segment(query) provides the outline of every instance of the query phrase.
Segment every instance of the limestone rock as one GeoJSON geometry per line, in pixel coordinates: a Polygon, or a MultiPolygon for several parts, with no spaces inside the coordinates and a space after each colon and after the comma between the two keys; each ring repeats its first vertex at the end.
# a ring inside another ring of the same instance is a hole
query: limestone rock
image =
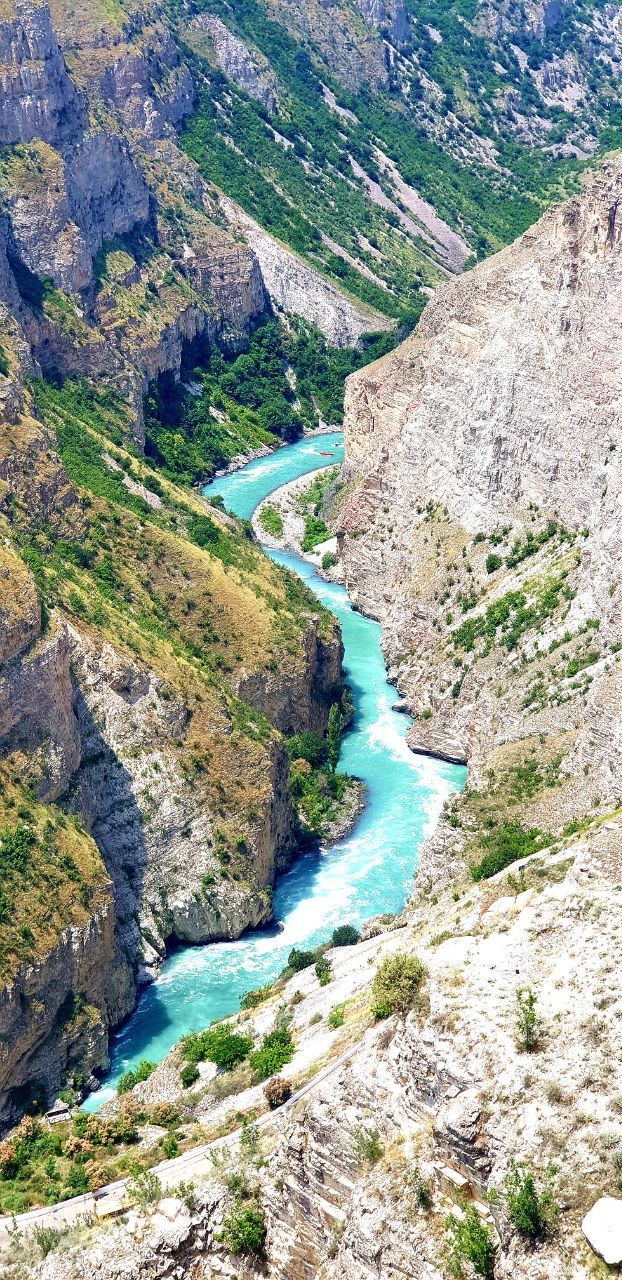
{"type": "Polygon", "coordinates": [[[609,1196],[602,1196],[585,1216],[582,1223],[582,1230],[592,1249],[610,1266],[619,1266],[622,1262],[622,1200],[609,1196]]]}
{"type": "Polygon", "coordinates": [[[230,31],[220,19],[213,15],[205,13],[193,18],[186,29],[186,37],[189,44],[200,52],[207,52],[224,74],[264,107],[270,114],[274,111],[278,97],[278,83],[265,58],[257,51],[250,48],[230,31]]]}

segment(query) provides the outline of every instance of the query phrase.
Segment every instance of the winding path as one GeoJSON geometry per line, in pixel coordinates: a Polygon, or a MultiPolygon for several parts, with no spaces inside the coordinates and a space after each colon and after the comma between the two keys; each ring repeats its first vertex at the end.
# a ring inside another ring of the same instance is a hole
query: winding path
{"type": "MultiPolygon", "coordinates": [[[[125,1177],[102,1188],[53,1205],[41,1207],[13,1217],[0,1217],[0,1245],[7,1244],[13,1231],[26,1232],[40,1226],[58,1228],[71,1226],[88,1217],[106,1218],[131,1207],[132,1201],[125,1195],[130,1179],[125,1177]]],[[[238,1129],[154,1166],[149,1170],[157,1176],[164,1191],[170,1191],[181,1183],[212,1173],[214,1167],[209,1153],[216,1149],[234,1146],[239,1140],[244,1130],[238,1129]]],[[[357,1053],[360,1045],[356,1044],[347,1049],[298,1090],[277,1111],[268,1111],[256,1120],[256,1128],[262,1129],[272,1124],[276,1118],[314,1090],[357,1053]]]]}

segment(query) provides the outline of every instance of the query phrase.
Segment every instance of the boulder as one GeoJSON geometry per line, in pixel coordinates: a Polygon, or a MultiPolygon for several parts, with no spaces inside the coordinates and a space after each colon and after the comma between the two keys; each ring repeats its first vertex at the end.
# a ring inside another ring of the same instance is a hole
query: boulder
{"type": "Polygon", "coordinates": [[[622,1265],[622,1199],[603,1196],[594,1205],[584,1218],[582,1224],[582,1230],[590,1246],[609,1266],[622,1265]]]}

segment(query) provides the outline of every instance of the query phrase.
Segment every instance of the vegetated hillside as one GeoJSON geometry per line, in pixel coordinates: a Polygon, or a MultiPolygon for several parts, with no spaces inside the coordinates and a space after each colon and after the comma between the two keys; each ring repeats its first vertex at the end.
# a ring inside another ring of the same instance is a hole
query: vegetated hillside
{"type": "Polygon", "coordinates": [[[600,147],[616,145],[619,111],[617,104],[621,47],[615,15],[596,3],[534,4],[412,2],[399,0],[381,4],[276,0],[177,2],[173,11],[199,93],[194,111],[186,120],[181,141],[206,176],[235,198],[251,216],[326,272],[390,316],[412,306],[414,290],[461,268],[470,254],[481,256],[511,241],[536,219],[546,203],[572,189],[581,166],[600,147]]]}
{"type": "Polygon", "coordinates": [[[32,389],[34,417],[7,427],[3,529],[7,544],[2,600],[8,617],[0,682],[0,730],[3,788],[0,846],[2,857],[2,1119],[36,1098],[46,1101],[72,1068],[78,1084],[106,1059],[107,1028],[132,1011],[138,984],[155,973],[169,938],[199,941],[238,935],[247,925],[270,919],[273,875],[287,864],[296,848],[296,824],[289,796],[288,758],[281,738],[308,729],[321,733],[340,688],[340,645],[337,625],[294,578],[274,567],[235,522],[159,477],[123,444],[129,410],[111,393],[67,381],[57,388],[36,379],[32,389]]]}
{"type": "MultiPolygon", "coordinates": [[[[421,1280],[472,1276],[588,1280],[622,1260],[617,1237],[622,1173],[619,946],[621,865],[620,688],[621,659],[619,430],[622,159],[606,164],[583,194],[552,210],[512,246],[437,292],[414,335],[395,351],[348,379],[346,414],[348,461],[340,496],[340,547],[353,600],[381,620],[391,673],[415,720],[408,739],[414,748],[469,760],[468,788],[449,802],[440,827],[423,848],[414,896],[398,920],[370,922],[365,941],[302,956],[294,950],[279,982],[250,995],[230,1024],[187,1039],[114,1110],[186,1146],[191,1123],[204,1122],[210,1137],[247,1120],[235,1150],[195,1166],[198,1186],[165,1202],[133,1232],[115,1225],[104,1235],[76,1238],[70,1254],[52,1253],[34,1272],[45,1280],[80,1277],[96,1262],[103,1280],[178,1268],[180,1276],[252,1275],[259,1260],[272,1280],[413,1276],[421,1280]],[[329,1059],[336,1068],[287,1109],[287,1090],[321,1072],[329,1059]],[[255,1131],[249,1121],[274,1105],[274,1129],[255,1131]]],[[[143,1191],[130,1185],[128,1201],[158,1199],[188,1165],[180,1165],[143,1191]]]]}

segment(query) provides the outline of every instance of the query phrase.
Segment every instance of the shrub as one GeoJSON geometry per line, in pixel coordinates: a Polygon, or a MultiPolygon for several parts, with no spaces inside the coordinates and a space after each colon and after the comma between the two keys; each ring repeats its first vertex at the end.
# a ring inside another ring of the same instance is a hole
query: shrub
{"type": "Polygon", "coordinates": [[[240,1009],[245,1010],[253,1009],[256,1007],[272,993],[272,985],[265,985],[265,986],[247,991],[242,997],[240,1004],[240,1009]]]}
{"type": "Polygon", "coordinates": [[[491,574],[500,568],[503,564],[501,557],[494,553],[490,553],[486,558],[485,562],[487,573],[491,574]]]}
{"type": "Polygon", "coordinates": [[[291,1061],[294,1053],[294,1045],[290,1032],[286,1029],[276,1029],[265,1036],[259,1049],[250,1055],[250,1064],[257,1077],[262,1080],[278,1073],[285,1064],[291,1061]]]}
{"type": "Polygon", "coordinates": [[[306,968],[310,967],[315,961],[315,953],[312,951],[303,951],[293,947],[289,954],[287,962],[287,967],[295,972],[299,972],[306,968]]]}
{"type": "Polygon", "coordinates": [[[426,1213],[432,1208],[432,1183],[422,1175],[417,1162],[412,1167],[412,1185],[415,1201],[418,1207],[426,1213]]]}
{"type": "Polygon", "coordinates": [[[383,1153],[383,1146],[377,1129],[368,1130],[362,1127],[356,1127],[353,1132],[355,1154],[359,1164],[367,1164],[371,1165],[377,1163],[383,1153]]]}
{"type": "Polygon", "coordinates": [[[337,1005],[329,1012],[327,1019],[328,1024],[331,1029],[337,1029],[344,1024],[345,1007],[345,1003],[337,1005]]]}
{"type": "Polygon", "coordinates": [[[268,504],[263,507],[259,514],[259,521],[263,529],[275,538],[281,538],[283,534],[283,520],[281,515],[276,508],[268,504]]]}
{"type": "Polygon", "coordinates": [[[174,1134],[169,1133],[163,1141],[163,1148],[164,1154],[167,1159],[173,1159],[180,1153],[180,1146],[174,1134]]]}
{"type": "Polygon", "coordinates": [[[222,1239],[226,1247],[232,1255],[252,1255],[259,1258],[264,1257],[267,1231],[263,1211],[260,1206],[251,1206],[237,1207],[223,1220],[222,1239]]]}
{"type": "Polygon", "coordinates": [[[144,1208],[158,1201],[162,1196],[162,1186],[156,1174],[149,1170],[140,1170],[137,1166],[128,1184],[128,1193],[132,1201],[144,1208]]]}
{"type": "Polygon", "coordinates": [[[286,749],[291,760],[303,759],[313,767],[318,767],[326,762],[328,754],[328,747],[326,742],[318,733],[307,731],[289,738],[286,742],[286,749]]]}
{"type": "Polygon", "coordinates": [[[180,1079],[184,1088],[189,1088],[199,1079],[200,1073],[198,1067],[195,1063],[191,1063],[184,1065],[180,1072],[180,1079]]]}
{"type": "Polygon", "coordinates": [[[516,992],[516,1015],[515,1030],[517,1047],[523,1052],[534,1052],[538,1044],[538,1028],[537,997],[531,988],[519,988],[516,992]]]}
{"type": "Polygon", "coordinates": [[[338,562],[338,558],[334,551],[328,551],[323,554],[321,562],[321,566],[324,571],[326,571],[335,566],[338,562]]]}
{"type": "Polygon", "coordinates": [[[550,841],[550,836],[535,827],[526,829],[516,820],[503,823],[499,828],[482,838],[481,844],[488,851],[479,862],[471,865],[470,870],[472,879],[476,882],[495,875],[517,860],[528,857],[546,846],[550,841]]]}
{"type": "Polygon", "coordinates": [[[372,984],[373,1008],[374,1016],[383,1017],[395,1012],[405,1014],[420,1005],[421,987],[428,972],[418,957],[399,952],[385,958],[378,967],[372,984]]]}
{"type": "Polygon", "coordinates": [[[130,1069],[120,1077],[117,1087],[117,1092],[120,1094],[125,1093],[132,1089],[135,1085],[144,1081],[148,1078],[155,1068],[155,1064],[143,1058],[135,1069],[130,1069]]]}
{"type": "Polygon", "coordinates": [[[48,1254],[57,1248],[62,1238],[67,1232],[68,1228],[57,1228],[41,1225],[35,1225],[33,1232],[34,1240],[42,1259],[46,1258],[48,1254]]]}
{"type": "Polygon", "coordinates": [[[219,1068],[230,1071],[247,1057],[253,1046],[252,1038],[232,1032],[228,1026],[224,1025],[209,1028],[198,1034],[193,1033],[183,1039],[183,1050],[185,1059],[191,1063],[207,1060],[216,1064],[219,1068]]]}
{"type": "Polygon", "coordinates": [[[557,1207],[553,1194],[554,1167],[549,1164],[546,1173],[545,1187],[538,1193],[533,1175],[525,1166],[512,1160],[508,1172],[505,1183],[507,1205],[510,1218],[516,1230],[533,1243],[545,1234],[552,1224],[557,1212],[557,1207]]]}
{"type": "Polygon", "coordinates": [[[360,933],[355,927],[349,924],[345,924],[337,927],[333,930],[332,937],[332,945],[336,947],[355,945],[360,941],[360,933]]]}
{"type": "Polygon", "coordinates": [[[473,1205],[466,1207],[462,1220],[450,1213],[445,1222],[448,1266],[450,1274],[459,1279],[472,1272],[465,1272],[465,1264],[469,1264],[474,1274],[486,1280],[494,1280],[494,1244],[489,1230],[480,1219],[473,1205]]]}
{"type": "Polygon", "coordinates": [[[320,956],[315,963],[315,972],[321,986],[329,985],[332,975],[332,967],[330,961],[324,956],[320,956]]]}
{"type": "Polygon", "coordinates": [[[268,1103],[270,1110],[274,1110],[280,1107],[291,1097],[292,1091],[290,1083],[282,1078],[277,1077],[269,1080],[264,1089],[264,1095],[268,1103]]]}

